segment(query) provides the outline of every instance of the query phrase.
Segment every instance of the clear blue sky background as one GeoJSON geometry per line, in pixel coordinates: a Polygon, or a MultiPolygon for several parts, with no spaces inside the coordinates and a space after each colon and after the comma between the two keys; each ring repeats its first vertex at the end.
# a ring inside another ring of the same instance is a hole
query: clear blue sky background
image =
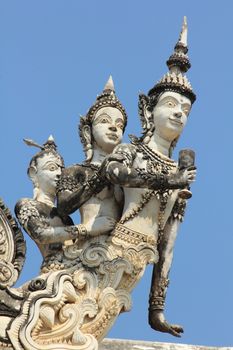
{"type": "MultiPolygon", "coordinates": [[[[32,138],[42,144],[52,132],[67,165],[83,161],[83,155],[77,132],[77,126],[80,114],[84,114],[101,91],[109,75],[113,75],[117,94],[127,109],[129,118],[125,141],[128,133],[140,134],[140,125],[137,113],[137,101],[139,91],[147,92],[167,70],[165,62],[171,53],[180,31],[183,15],[188,16],[189,32],[189,55],[193,65],[188,75],[198,96],[184,133],[173,156],[177,159],[177,151],[182,148],[193,148],[197,154],[198,177],[193,189],[193,197],[189,203],[186,217],[177,240],[165,315],[170,322],[184,324],[185,332],[181,340],[151,330],[147,323],[148,298],[151,272],[150,267],[133,294],[133,311],[119,317],[109,336],[122,338],[210,345],[233,346],[232,326],[233,322],[233,283],[232,272],[233,264],[232,181],[233,117],[232,113],[233,97],[232,81],[233,41],[232,1],[169,0],[162,2],[154,0],[98,0],[75,0],[26,1],[0,0],[0,56],[1,170],[1,196],[12,210],[17,200],[22,197],[31,197],[32,187],[26,173],[28,163],[34,153],[33,149],[25,146],[21,140],[25,137],[32,138]]],[[[37,274],[41,261],[39,253],[33,242],[27,239],[28,253],[20,284],[37,274]]],[[[80,221],[77,215],[74,220],[80,221]]]]}

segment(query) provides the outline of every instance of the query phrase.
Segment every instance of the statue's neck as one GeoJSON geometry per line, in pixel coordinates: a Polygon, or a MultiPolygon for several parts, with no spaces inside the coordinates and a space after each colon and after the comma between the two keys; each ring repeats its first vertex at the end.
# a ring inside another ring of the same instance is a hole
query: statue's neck
{"type": "Polygon", "coordinates": [[[97,146],[94,147],[93,156],[91,162],[92,163],[99,165],[101,165],[101,164],[105,158],[108,154],[108,153],[101,149],[97,146]]]}
{"type": "Polygon", "coordinates": [[[154,133],[151,138],[148,144],[149,147],[154,150],[159,152],[168,157],[169,157],[169,153],[171,146],[171,141],[166,140],[156,133],[156,129],[154,132],[154,133]]]}
{"type": "Polygon", "coordinates": [[[34,199],[38,201],[46,204],[52,207],[54,207],[55,203],[55,197],[57,197],[53,194],[45,193],[41,191],[35,191],[34,194],[34,199]]]}

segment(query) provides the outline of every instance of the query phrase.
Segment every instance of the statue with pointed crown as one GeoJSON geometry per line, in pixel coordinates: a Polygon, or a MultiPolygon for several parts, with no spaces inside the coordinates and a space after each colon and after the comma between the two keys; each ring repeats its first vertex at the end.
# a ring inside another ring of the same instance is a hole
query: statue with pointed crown
{"type": "Polygon", "coordinates": [[[97,98],[95,102],[88,111],[85,117],[80,117],[79,132],[86,156],[86,161],[82,164],[74,165],[63,170],[58,191],[58,210],[61,215],[68,215],[79,209],[82,217],[82,224],[90,226],[89,236],[97,236],[108,233],[113,229],[121,214],[122,192],[118,186],[113,186],[102,174],[103,162],[107,156],[111,154],[116,146],[121,142],[123,134],[127,121],[127,115],[123,106],[116,95],[112,77],[110,76],[105,86],[103,91],[97,98]]]}
{"type": "Polygon", "coordinates": [[[143,131],[141,139],[133,136],[131,144],[122,144],[121,141],[127,118],[124,108],[115,94],[112,78],[110,77],[102,93],[80,122],[80,135],[86,156],[85,163],[64,168],[63,160],[56,150],[55,141],[50,137],[42,147],[31,140],[25,140],[27,144],[39,147],[40,151],[31,160],[28,171],[34,187],[34,197],[19,200],[16,206],[16,215],[27,233],[35,240],[43,256],[43,262],[39,278],[34,279],[20,289],[17,315],[5,321],[5,333],[0,335],[5,348],[17,350],[98,350],[101,342],[121,312],[131,310],[131,292],[142,276],[148,263],[154,265],[149,302],[149,323],[153,329],[179,337],[184,330],[181,326],[167,323],[164,314],[165,301],[176,236],[185,211],[186,199],[191,196],[189,185],[195,180],[194,151],[184,149],[180,154],[178,163],[171,159],[172,152],[184,128],[195,97],[190,84],[184,74],[190,67],[187,51],[187,23],[185,18],[179,40],[172,55],[167,62],[169,71],[146,95],[139,95],[139,110],[143,131]],[[81,224],[75,226],[68,215],[79,209],[81,214],[81,224]],[[54,205],[57,195],[57,209],[54,205]]]}
{"type": "MultiPolygon", "coordinates": [[[[188,79],[184,74],[191,66],[187,55],[188,50],[187,43],[187,21],[185,16],[180,37],[171,56],[167,62],[169,72],[149,91],[148,95],[139,95],[139,112],[142,123],[143,133],[142,138],[132,137],[132,143],[128,151],[134,159],[132,168],[127,167],[123,162],[112,161],[107,166],[107,176],[110,181],[123,186],[125,199],[122,217],[116,226],[113,235],[113,242],[124,245],[128,238],[136,235],[148,237],[153,237],[155,253],[154,258],[154,266],[149,303],[149,322],[152,328],[162,332],[166,332],[178,337],[183,331],[182,326],[169,324],[165,319],[164,314],[165,300],[173,254],[173,249],[179,225],[183,218],[186,204],[185,187],[195,180],[194,152],[190,150],[183,150],[178,164],[171,159],[172,151],[176,144],[187,121],[192,105],[196,98],[188,79]]],[[[192,192],[188,192],[189,198],[192,192]]]]}

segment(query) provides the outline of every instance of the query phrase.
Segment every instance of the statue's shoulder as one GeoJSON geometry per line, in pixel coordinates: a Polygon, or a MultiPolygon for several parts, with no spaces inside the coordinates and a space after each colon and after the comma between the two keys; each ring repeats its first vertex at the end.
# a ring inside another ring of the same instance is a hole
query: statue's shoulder
{"type": "Polygon", "coordinates": [[[61,177],[59,181],[58,188],[58,195],[59,197],[61,193],[63,193],[67,191],[72,192],[76,190],[85,184],[91,177],[96,171],[93,166],[92,164],[88,164],[85,163],[81,164],[75,164],[66,168],[65,167],[62,171],[61,177]]]}
{"type": "Polygon", "coordinates": [[[35,208],[38,206],[38,201],[35,200],[31,198],[20,198],[22,199],[18,200],[15,206],[15,211],[16,215],[23,207],[32,208],[30,207],[35,208]]]}
{"type": "Polygon", "coordinates": [[[15,213],[17,218],[22,226],[24,226],[27,222],[29,218],[39,219],[42,216],[46,215],[45,211],[43,207],[43,204],[37,201],[30,198],[22,198],[16,203],[15,208],[15,213]]]}

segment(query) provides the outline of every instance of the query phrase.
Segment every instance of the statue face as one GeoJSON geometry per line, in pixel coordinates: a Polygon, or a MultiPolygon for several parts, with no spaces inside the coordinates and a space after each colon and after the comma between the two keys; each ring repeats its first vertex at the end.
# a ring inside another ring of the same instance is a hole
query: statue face
{"type": "Polygon", "coordinates": [[[56,189],[58,181],[61,175],[62,166],[63,166],[60,159],[51,153],[49,153],[44,155],[44,156],[37,159],[36,171],[34,177],[39,189],[40,191],[40,189],[46,193],[52,193],[52,194],[56,193],[56,189]]]}
{"type": "Polygon", "coordinates": [[[94,118],[92,126],[92,134],[94,139],[94,143],[101,149],[107,153],[111,153],[115,147],[117,145],[121,142],[123,133],[124,125],[124,119],[122,114],[117,108],[111,107],[103,107],[98,110],[94,118]]]}
{"type": "Polygon", "coordinates": [[[187,121],[188,116],[191,108],[191,101],[186,97],[178,93],[168,91],[161,94],[157,103],[152,112],[156,133],[161,137],[168,141],[172,141],[178,137],[181,133],[187,121]]]}

